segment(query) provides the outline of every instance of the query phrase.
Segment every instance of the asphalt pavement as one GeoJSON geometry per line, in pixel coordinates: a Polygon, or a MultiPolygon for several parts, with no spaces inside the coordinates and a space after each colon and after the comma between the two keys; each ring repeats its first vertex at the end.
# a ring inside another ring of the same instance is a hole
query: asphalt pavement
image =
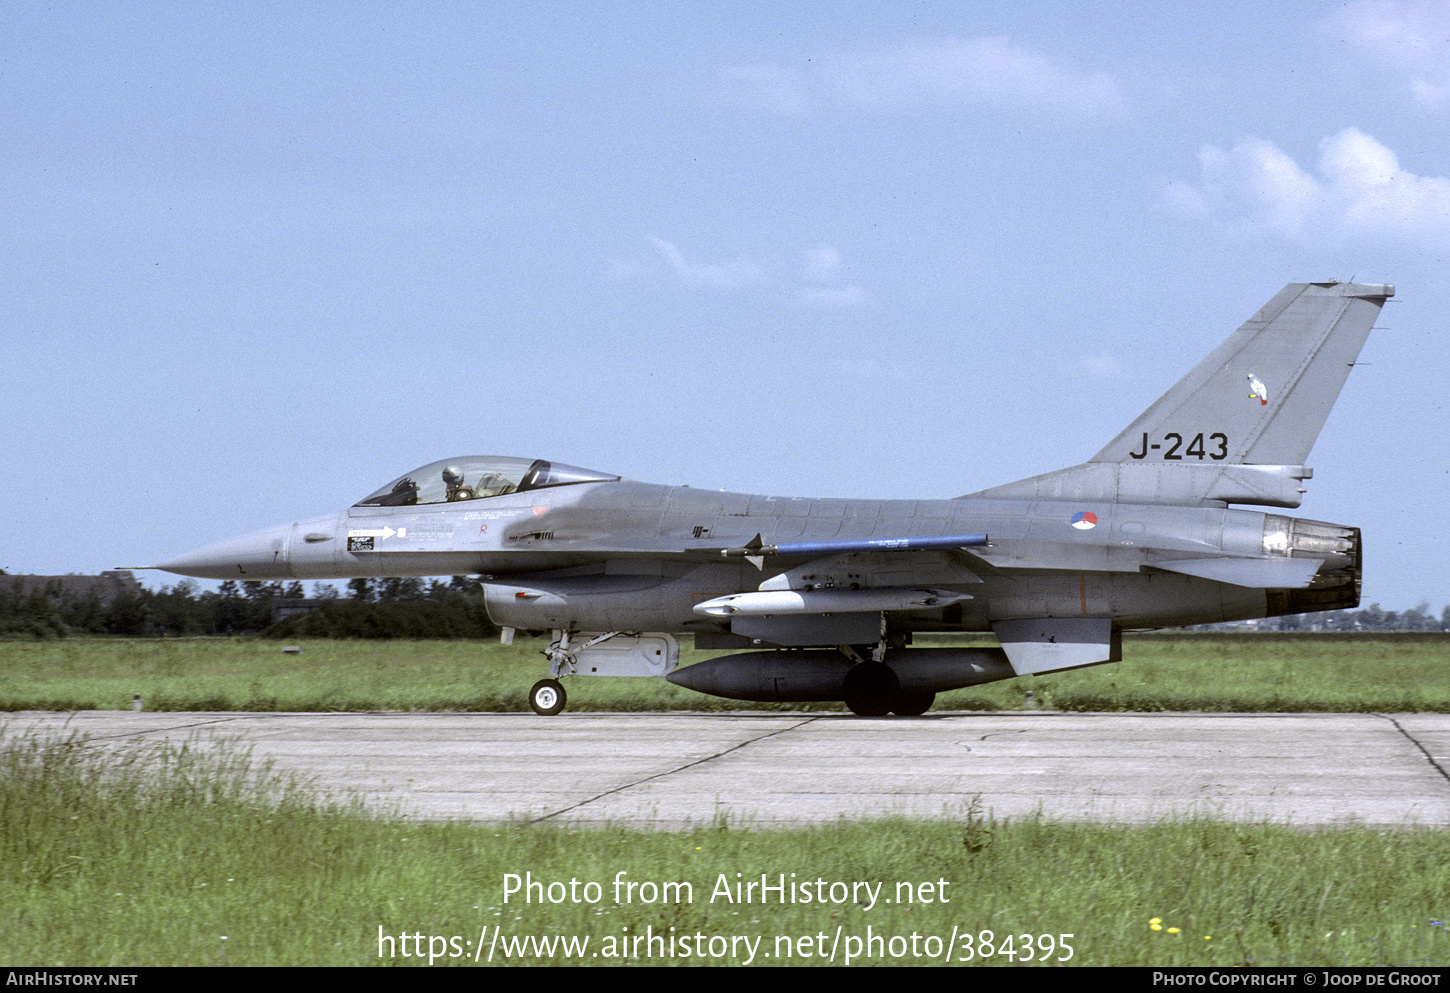
{"type": "Polygon", "coordinates": [[[235,742],[278,767],[310,778],[320,793],[361,796],[370,805],[422,819],[492,822],[559,822],[673,828],[727,818],[733,826],[794,825],[876,817],[961,818],[972,804],[1002,819],[1027,817],[1123,824],[1191,816],[1310,825],[1450,825],[1450,714],[933,713],[920,718],[863,719],[844,714],[708,713],[568,713],[562,715],[447,713],[164,713],[91,711],[69,714],[22,712],[0,717],[0,735],[38,731],[85,734],[96,748],[128,741],[235,742]]]}

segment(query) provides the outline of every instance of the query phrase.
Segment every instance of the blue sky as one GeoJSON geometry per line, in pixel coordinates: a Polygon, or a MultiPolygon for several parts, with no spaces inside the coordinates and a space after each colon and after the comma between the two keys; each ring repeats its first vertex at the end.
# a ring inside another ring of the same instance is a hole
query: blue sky
{"type": "Polygon", "coordinates": [[[1317,471],[1300,515],[1364,528],[1367,600],[1395,609],[1450,603],[1450,542],[1440,518],[1450,487],[1446,254],[1450,244],[1450,5],[1425,3],[1003,4],[60,4],[0,7],[0,290],[4,303],[0,401],[10,506],[0,566],[12,572],[85,572],[163,560],[211,541],[343,507],[414,466],[460,453],[544,457],[657,482],[801,496],[948,497],[1086,460],[1287,281],[1350,277],[1398,286],[1310,460],[1317,471]]]}

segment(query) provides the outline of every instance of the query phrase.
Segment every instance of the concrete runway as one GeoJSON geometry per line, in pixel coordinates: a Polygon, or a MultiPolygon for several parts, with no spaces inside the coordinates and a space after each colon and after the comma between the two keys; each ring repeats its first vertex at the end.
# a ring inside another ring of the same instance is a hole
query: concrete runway
{"type": "Polygon", "coordinates": [[[0,735],[37,730],[85,734],[99,746],[132,740],[212,743],[229,738],[251,748],[253,756],[315,779],[322,791],[362,795],[369,803],[425,819],[613,824],[670,829],[727,818],[733,826],[803,824],[872,817],[960,818],[975,799],[996,817],[1139,823],[1174,815],[1299,824],[1450,825],[1450,715],[933,713],[918,719],[863,719],[833,714],[567,713],[546,719],[530,714],[351,714],[82,712],[74,714],[20,713],[0,718],[0,735]]]}

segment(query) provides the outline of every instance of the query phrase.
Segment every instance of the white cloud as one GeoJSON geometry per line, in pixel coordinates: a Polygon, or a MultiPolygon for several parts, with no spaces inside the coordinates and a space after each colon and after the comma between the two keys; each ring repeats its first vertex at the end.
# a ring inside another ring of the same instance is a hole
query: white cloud
{"type": "Polygon", "coordinates": [[[831,246],[823,244],[807,252],[803,274],[808,281],[819,283],[826,283],[834,281],[839,278],[842,266],[841,256],[838,250],[831,246]]]}
{"type": "Polygon", "coordinates": [[[1105,350],[1095,355],[1082,357],[1079,361],[1079,365],[1086,374],[1095,379],[1116,379],[1122,377],[1122,367],[1115,357],[1105,350]]]}
{"type": "Polygon", "coordinates": [[[1118,113],[1123,101],[1115,80],[1104,71],[1087,71],[1004,37],[978,37],[965,39],[919,39],[869,49],[827,53],[795,67],[756,65],[727,67],[721,71],[720,82],[735,101],[785,114],[802,114],[821,106],[843,105],[879,112],[895,112],[925,105],[968,106],[1015,112],[1038,112],[1078,118],[1094,118],[1118,113]]]}
{"type": "Polygon", "coordinates": [[[1413,80],[1410,84],[1411,93],[1419,103],[1432,108],[1438,107],[1450,99],[1450,84],[1438,85],[1421,80],[1413,80]]]}
{"type": "Polygon", "coordinates": [[[1401,168],[1394,152],[1359,130],[1350,128],[1321,142],[1317,170],[1312,173],[1272,143],[1250,136],[1228,150],[1206,145],[1200,153],[1201,186],[1170,189],[1170,199],[1187,213],[1232,218],[1238,225],[1271,230],[1299,242],[1366,236],[1406,237],[1438,243],[1450,240],[1450,178],[1420,176],[1401,168]]]}
{"type": "Polygon", "coordinates": [[[843,277],[844,269],[841,253],[833,246],[822,244],[806,252],[802,275],[810,285],[800,290],[796,298],[798,303],[809,307],[840,308],[856,306],[865,303],[867,298],[862,287],[852,284],[839,285],[843,277]]]}
{"type": "Polygon", "coordinates": [[[1251,137],[1242,140],[1228,153],[1214,146],[1205,146],[1200,153],[1201,168],[1208,199],[1235,200],[1259,223],[1293,237],[1301,235],[1303,223],[1318,192],[1318,183],[1272,143],[1251,137]]]}
{"type": "MultiPolygon", "coordinates": [[[[742,258],[731,262],[717,263],[691,262],[676,244],[658,237],[650,237],[651,241],[670,269],[687,286],[729,289],[759,287],[786,294],[797,304],[810,307],[839,308],[855,306],[868,301],[863,287],[841,282],[845,267],[839,250],[825,243],[803,253],[803,262],[797,273],[784,266],[742,258]]],[[[610,273],[620,278],[627,278],[635,272],[619,260],[610,260],[610,273]]]]}
{"type": "Polygon", "coordinates": [[[651,240],[680,279],[688,285],[733,288],[760,284],[766,281],[765,270],[758,264],[745,259],[722,263],[692,263],[686,260],[682,252],[672,243],[653,236],[651,240]]]}
{"type": "Polygon", "coordinates": [[[1450,99],[1450,6],[1440,0],[1363,0],[1341,7],[1320,24],[1320,33],[1332,41],[1348,45],[1351,51],[1358,51],[1374,63],[1401,77],[1404,85],[1417,102],[1428,109],[1448,107],[1450,99]]]}

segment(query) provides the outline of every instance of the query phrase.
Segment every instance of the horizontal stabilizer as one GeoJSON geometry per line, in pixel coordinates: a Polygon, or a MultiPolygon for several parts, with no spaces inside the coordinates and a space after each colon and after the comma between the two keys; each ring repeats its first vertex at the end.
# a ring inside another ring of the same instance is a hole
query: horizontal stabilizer
{"type": "Polygon", "coordinates": [[[1121,635],[1114,632],[1110,618],[1039,618],[998,621],[992,625],[1016,675],[1036,674],[1082,667],[1121,659],[1121,635]]]}
{"type": "Polygon", "coordinates": [[[1262,559],[1219,557],[1147,563],[1144,568],[1178,573],[1243,587],[1270,589],[1300,589],[1309,587],[1322,563],[1320,558],[1266,558],[1262,559]]]}

